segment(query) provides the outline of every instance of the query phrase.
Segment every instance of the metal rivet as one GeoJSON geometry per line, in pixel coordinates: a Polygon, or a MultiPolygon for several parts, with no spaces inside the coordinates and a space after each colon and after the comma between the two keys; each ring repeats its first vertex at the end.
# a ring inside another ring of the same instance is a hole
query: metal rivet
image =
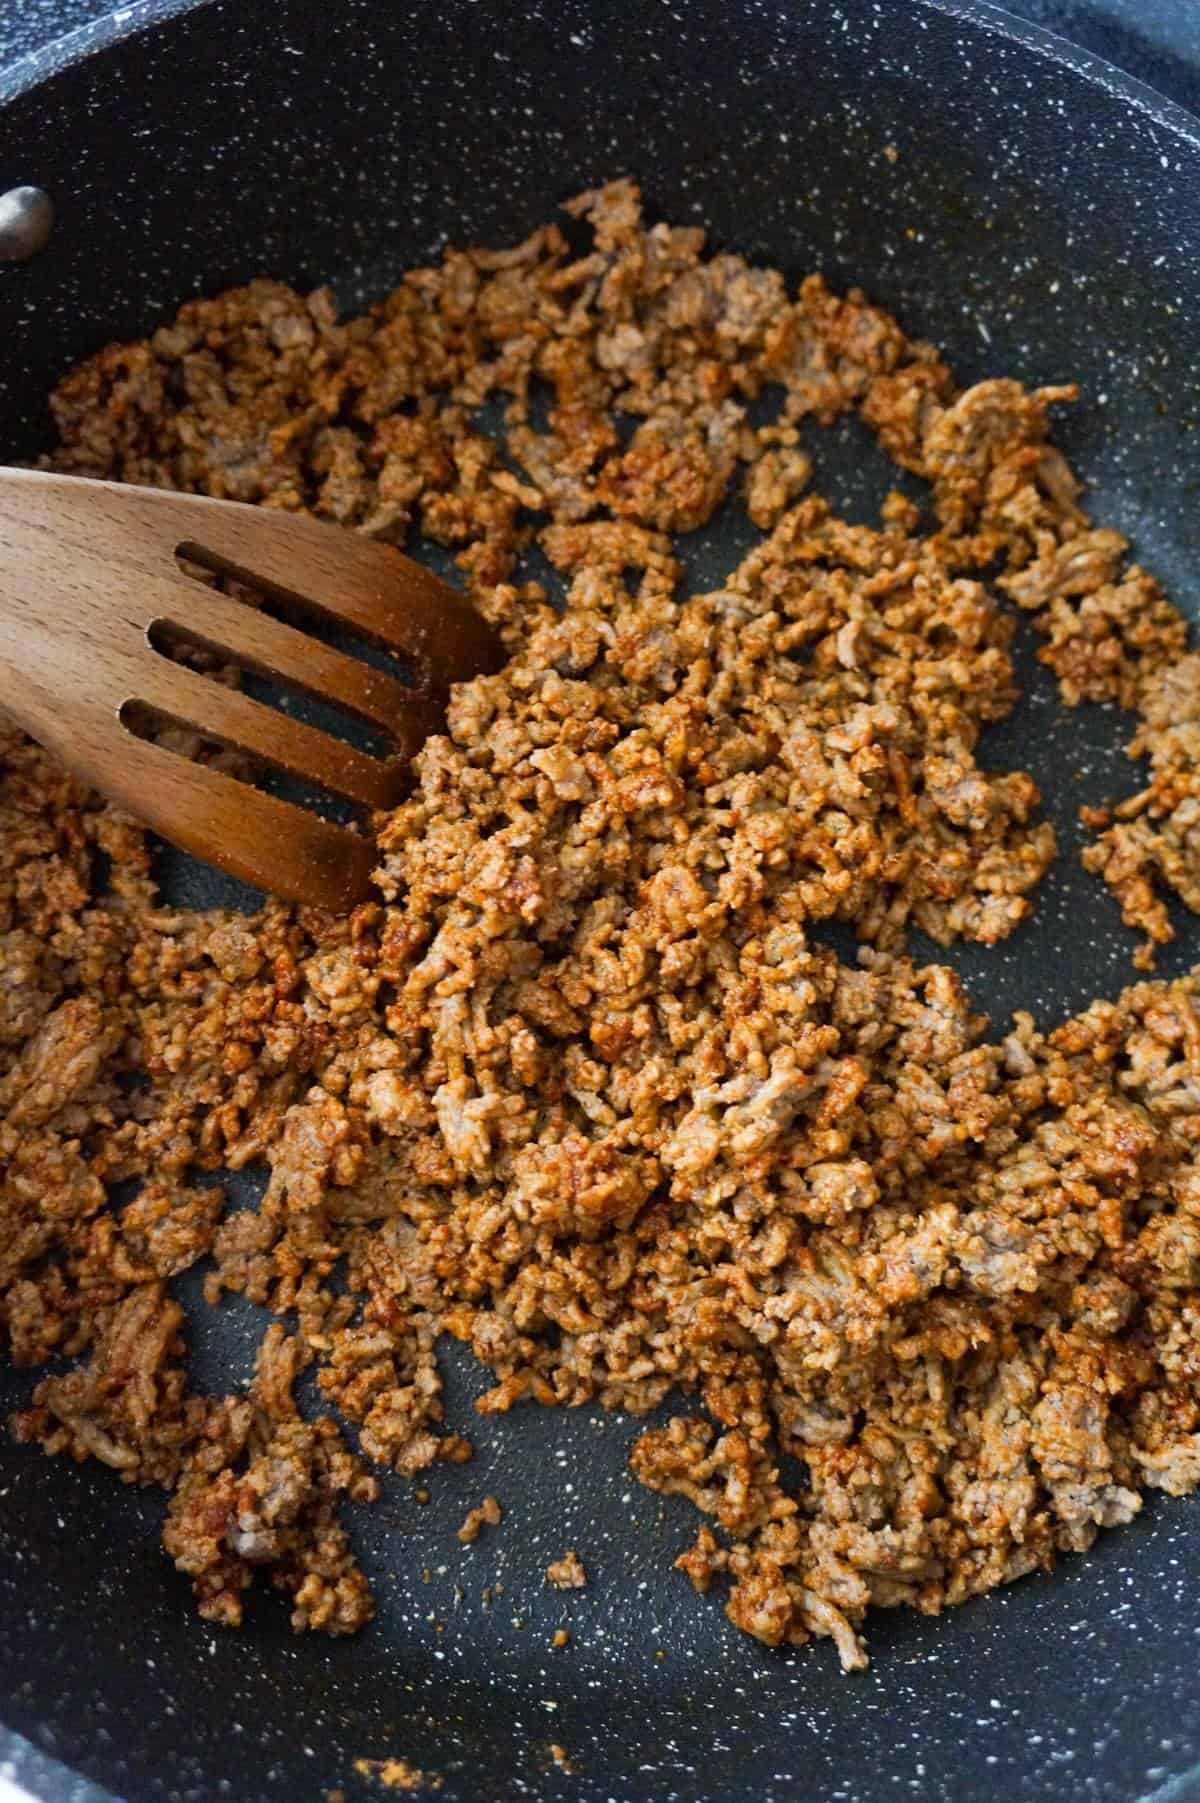
{"type": "Polygon", "coordinates": [[[31,258],[44,248],[49,238],[53,223],[53,207],[49,196],[38,187],[23,184],[0,195],[0,261],[20,262],[31,258]]]}

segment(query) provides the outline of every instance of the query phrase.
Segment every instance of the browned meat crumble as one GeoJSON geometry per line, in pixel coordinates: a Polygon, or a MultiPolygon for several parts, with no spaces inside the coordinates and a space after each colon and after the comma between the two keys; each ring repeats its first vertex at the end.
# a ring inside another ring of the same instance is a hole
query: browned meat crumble
{"type": "Polygon", "coordinates": [[[379,1759],[358,1758],[354,1763],[354,1769],[362,1777],[376,1780],[385,1789],[410,1792],[425,1789],[436,1791],[443,1787],[444,1779],[440,1774],[430,1774],[402,1759],[393,1758],[379,1759]]]}
{"type": "Polygon", "coordinates": [[[3,737],[0,852],[0,1315],[18,1365],[72,1362],[39,1382],[18,1435],[169,1491],[164,1542],[209,1619],[236,1623],[257,1573],[290,1594],[296,1627],[352,1632],[373,1609],[340,1509],[376,1493],[371,1462],[413,1475],[471,1450],[442,1420],[436,1339],[456,1334],[495,1375],[479,1410],[592,1400],[639,1414],[679,1391],[690,1409],[638,1439],[632,1465],[644,1484],[691,1497],[705,1520],[679,1563],[699,1590],[727,1581],[731,1620],[769,1644],[827,1635],[855,1668],[870,1604],[937,1610],[1041,1566],[1134,1515],[1148,1486],[1180,1494],[1200,1485],[1200,1007],[1196,979],[1142,984],[1045,1034],[1025,1014],[991,1040],[953,972],[904,957],[904,930],[994,943],[1020,924],[1055,848],[1029,776],[976,764],[978,732],[1013,706],[1012,612],[979,578],[1030,613],[1065,697],[1136,708],[1148,786],[1105,818],[1087,857],[1152,943],[1169,938],[1168,893],[1200,907],[1200,659],[1185,654],[1185,625],[1117,533],[1092,525],[1046,421],[1074,391],[992,379],[961,392],[939,357],[866,300],[705,252],[700,231],[643,225],[637,190],[624,181],[571,203],[593,240],[579,256],[554,224],[509,251],[452,251],[358,319],[267,280],[185,308],[145,344],[112,346],[68,376],[54,396],[57,468],[295,508],[400,542],[412,531],[445,546],[511,655],[503,671],[460,688],[405,805],[378,823],[379,898],[342,920],[268,904],[255,916],[180,911],[157,900],[143,834],[16,733],[3,737]],[[893,493],[876,528],[847,524],[815,493],[797,427],[850,409],[931,489],[934,524],[893,493]],[[274,1311],[248,1393],[201,1395],[187,1385],[185,1319],[172,1280],[210,1254],[209,1302],[235,1291],[274,1311]],[[673,537],[705,522],[726,498],[742,499],[762,538],[715,593],[687,593],[673,537]],[[266,1161],[270,1178],[259,1209],[232,1213],[205,1175],[266,1161]],[[292,1388],[311,1365],[327,1404],[358,1427],[363,1457],[350,1453],[333,1415],[304,1419],[292,1388]],[[517,564],[535,543],[568,586],[561,612],[517,564]],[[844,964],[807,931],[830,917],[854,924],[860,961],[844,964]],[[499,440],[474,423],[489,396],[506,409],[499,440]],[[774,423],[751,425],[748,405],[775,396],[774,423]],[[784,1484],[779,1454],[801,1461],[807,1485],[784,1484]]]}
{"type": "Polygon", "coordinates": [[[549,1583],[559,1589],[577,1589],[585,1587],[587,1579],[585,1569],[579,1555],[572,1549],[559,1559],[548,1564],[546,1570],[546,1578],[549,1583]]]}
{"type": "Polygon", "coordinates": [[[479,1505],[470,1510],[457,1532],[457,1538],[464,1545],[473,1544],[479,1537],[484,1528],[497,1526],[501,1519],[501,1507],[497,1498],[493,1495],[487,1495],[479,1505]]]}

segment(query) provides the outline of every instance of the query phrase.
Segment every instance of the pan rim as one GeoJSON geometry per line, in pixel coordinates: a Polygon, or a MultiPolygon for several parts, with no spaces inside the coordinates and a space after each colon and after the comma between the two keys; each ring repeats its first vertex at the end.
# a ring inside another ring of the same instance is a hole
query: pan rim
{"type": "MultiPolygon", "coordinates": [[[[1016,15],[991,0],[892,0],[892,4],[952,18],[1023,47],[1042,59],[1077,76],[1127,105],[1133,112],[1186,142],[1190,149],[1200,154],[1200,117],[1094,52],[1079,47],[1056,33],[1016,15]]],[[[155,34],[182,17],[216,4],[216,0],[133,0],[131,4],[50,40],[42,47],[0,68],[0,110],[5,108],[62,72],[131,38],[155,34]]]]}

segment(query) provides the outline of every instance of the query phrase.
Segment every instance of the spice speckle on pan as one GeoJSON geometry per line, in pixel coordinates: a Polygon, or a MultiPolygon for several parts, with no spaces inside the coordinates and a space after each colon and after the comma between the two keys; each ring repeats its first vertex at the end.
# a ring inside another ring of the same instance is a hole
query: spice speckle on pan
{"type": "Polygon", "coordinates": [[[495,1376],[478,1410],[591,1401],[645,1414],[682,1386],[701,1407],[639,1437],[632,1469],[649,1488],[688,1497],[708,1518],[679,1562],[698,1590],[728,1582],[730,1618],[766,1644],[830,1637],[847,1668],[866,1662],[860,1629],[871,1604],[935,1611],[1048,1563],[1136,1513],[1143,1489],[1197,1486],[1194,982],[1143,984],[1047,1033],[1025,1012],[990,1038],[953,972],[906,958],[905,933],[994,945],[1020,927],[1055,850],[1031,777],[977,762],[978,733],[1013,707],[1013,615],[981,576],[1032,618],[1065,700],[1136,707],[1151,784],[1105,819],[1089,857],[1153,945],[1170,936],[1163,892],[1191,901],[1197,703],[1182,621],[1116,533],[1091,524],[1046,419],[1074,391],[993,379],[960,391],[941,359],[866,300],[704,252],[699,230],[643,226],[636,188],[615,182],[509,251],[451,252],[358,320],[267,281],[188,308],[146,343],[101,352],[57,391],[58,468],[217,492],[444,545],[512,653],[505,671],[460,688],[407,804],[378,825],[380,899],[342,922],[270,906],[253,917],[160,908],[141,836],[21,740],[6,747],[5,1318],[18,1362],[79,1361],[41,1381],[19,1434],[171,1491],[164,1542],[211,1620],[236,1623],[257,1573],[289,1593],[295,1627],[353,1632],[373,1608],[339,1506],[374,1497],[373,1461],[411,1476],[471,1451],[443,1422],[436,1336],[449,1331],[495,1376]],[[209,1254],[208,1300],[235,1293],[275,1311],[246,1394],[193,1391],[174,1278],[209,1254]],[[854,410],[928,495],[887,492],[876,524],[846,521],[815,491],[799,427],[854,410]],[[756,534],[720,588],[690,594],[681,577],[687,537],[743,489],[756,534]],[[267,1161],[260,1207],[230,1214],[205,1174],[267,1161]],[[333,1416],[303,1416],[293,1390],[311,1367],[321,1395],[359,1430],[353,1454],[333,1416]],[[857,957],[826,942],[830,922],[854,929],[857,957]]]}

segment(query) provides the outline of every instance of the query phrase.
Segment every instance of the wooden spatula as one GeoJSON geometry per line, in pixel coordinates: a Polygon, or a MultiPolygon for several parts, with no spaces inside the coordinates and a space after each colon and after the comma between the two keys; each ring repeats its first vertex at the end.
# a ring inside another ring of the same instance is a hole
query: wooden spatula
{"type": "Polygon", "coordinates": [[[0,706],[77,774],[174,844],[284,898],[344,910],[365,896],[374,859],[371,839],[136,734],[134,727],[147,717],[183,725],[369,809],[390,807],[403,791],[408,761],[428,734],[439,727],[449,684],[498,666],[500,650],[489,628],[454,589],[399,552],[346,530],[282,512],[213,499],[31,471],[0,469],[0,706]],[[155,648],[155,641],[203,646],[231,663],[327,701],[388,736],[396,751],[386,762],[175,661],[155,648]],[[412,686],[186,574],[179,561],[240,579],[268,600],[334,624],[399,656],[413,676],[412,686]]]}

